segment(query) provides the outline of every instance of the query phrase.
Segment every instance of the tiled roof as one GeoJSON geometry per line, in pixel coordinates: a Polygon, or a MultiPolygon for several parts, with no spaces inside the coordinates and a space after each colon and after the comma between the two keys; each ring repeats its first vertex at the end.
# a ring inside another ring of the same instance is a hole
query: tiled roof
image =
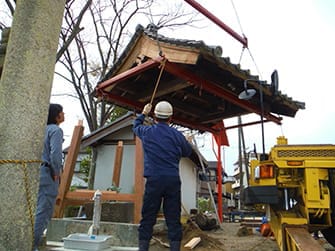
{"type": "Polygon", "coordinates": [[[150,101],[160,70],[159,65],[167,58],[163,74],[158,85],[157,92],[153,100],[153,105],[161,100],[169,100],[174,106],[174,123],[193,129],[211,131],[224,119],[251,113],[260,113],[261,109],[259,91],[261,87],[263,95],[264,118],[280,124],[281,115],[293,117],[299,109],[304,109],[305,103],[296,101],[279,90],[274,93],[273,86],[264,81],[260,85],[258,76],[250,74],[249,70],[242,69],[240,65],[231,63],[229,57],[222,57],[222,48],[218,46],[210,46],[201,41],[169,38],[155,33],[152,26],[146,29],[139,25],[130,41],[117,61],[110,70],[103,81],[97,87],[96,96],[134,111],[139,112],[145,104],[150,101]],[[257,93],[253,98],[247,101],[238,99],[239,94],[244,90],[244,82],[248,78],[248,88],[256,89],[257,93]],[[160,48],[165,58],[158,57],[160,48]]]}

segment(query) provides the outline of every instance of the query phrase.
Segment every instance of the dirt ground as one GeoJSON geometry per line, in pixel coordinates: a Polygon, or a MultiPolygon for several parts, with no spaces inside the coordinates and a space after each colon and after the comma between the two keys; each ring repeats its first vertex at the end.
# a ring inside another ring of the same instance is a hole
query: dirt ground
{"type": "MultiPolygon", "coordinates": [[[[242,227],[240,223],[223,223],[219,229],[204,231],[199,230],[189,225],[185,226],[181,250],[183,251],[190,250],[183,247],[188,242],[194,237],[200,237],[201,239],[200,243],[192,250],[197,251],[209,251],[207,250],[216,251],[278,251],[280,250],[275,240],[271,237],[264,237],[254,228],[249,228],[248,234],[243,236],[239,236],[242,227]]],[[[166,233],[161,232],[154,235],[154,240],[151,241],[150,251],[169,251],[168,247],[163,246],[169,242],[166,239],[166,233]]],[[[317,241],[324,247],[326,251],[335,251],[335,248],[328,244],[326,240],[322,237],[317,241]]]]}

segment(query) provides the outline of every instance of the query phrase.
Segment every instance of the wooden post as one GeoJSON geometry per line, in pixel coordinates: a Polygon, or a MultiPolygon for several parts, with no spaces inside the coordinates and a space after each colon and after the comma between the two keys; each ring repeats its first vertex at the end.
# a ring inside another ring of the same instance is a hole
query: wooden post
{"type": "Polygon", "coordinates": [[[69,190],[73,175],[76,162],[80,148],[81,139],[83,135],[84,128],[82,124],[82,120],[80,120],[77,126],[75,126],[72,137],[70,146],[69,151],[64,164],[63,172],[61,176],[61,181],[58,192],[54,213],[54,217],[59,218],[63,217],[64,210],[65,204],[64,202],[66,194],[69,190]]]}
{"type": "Polygon", "coordinates": [[[141,216],[141,212],[143,196],[144,187],[143,168],[144,165],[143,160],[143,151],[142,144],[141,140],[137,137],[136,136],[135,145],[135,183],[134,192],[135,196],[134,203],[134,223],[138,224],[140,222],[141,216]]]}
{"type": "Polygon", "coordinates": [[[122,163],[123,151],[123,142],[121,141],[119,141],[117,146],[116,149],[114,165],[113,175],[112,180],[112,185],[118,187],[119,187],[120,179],[121,167],[122,163]]]}

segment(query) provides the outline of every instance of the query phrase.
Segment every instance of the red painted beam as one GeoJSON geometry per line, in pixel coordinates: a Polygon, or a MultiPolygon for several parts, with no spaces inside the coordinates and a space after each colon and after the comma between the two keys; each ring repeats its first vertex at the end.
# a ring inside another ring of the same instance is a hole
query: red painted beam
{"type": "Polygon", "coordinates": [[[136,110],[137,111],[141,111],[143,108],[145,104],[142,103],[137,101],[131,100],[121,96],[112,94],[112,93],[104,91],[105,90],[99,90],[98,95],[100,97],[104,100],[113,103],[115,103],[121,106],[131,107],[131,108],[136,110]]]}
{"type": "Polygon", "coordinates": [[[156,59],[158,60],[153,60],[151,59],[142,64],[139,65],[126,71],[119,74],[99,84],[96,88],[97,94],[106,88],[116,84],[145,71],[149,69],[153,68],[161,64],[159,63],[165,58],[161,57],[160,57],[156,59]]]}
{"type": "MultiPolygon", "coordinates": [[[[253,121],[255,122],[251,122],[240,124],[241,125],[236,125],[225,127],[226,130],[239,128],[242,127],[249,126],[253,125],[260,124],[263,122],[261,121],[253,121]]],[[[269,120],[264,120],[263,123],[264,123],[269,122],[273,122],[269,120]]]]}
{"type": "MultiPolygon", "coordinates": [[[[261,108],[249,102],[244,100],[240,100],[238,97],[223,89],[214,83],[207,80],[196,75],[192,72],[166,60],[164,69],[168,72],[180,78],[190,82],[190,84],[194,84],[207,91],[217,96],[221,97],[230,102],[236,105],[241,107],[246,110],[261,115],[261,108]]],[[[278,124],[281,124],[281,118],[268,113],[264,114],[264,118],[272,121],[278,124]]]]}
{"type": "MultiPolygon", "coordinates": [[[[144,104],[140,102],[128,99],[121,96],[115,95],[110,93],[103,90],[99,90],[98,96],[102,98],[104,100],[112,102],[110,103],[115,103],[121,106],[123,106],[130,107],[138,112],[140,112],[143,108],[145,104],[144,104]]],[[[190,123],[190,121],[182,119],[176,116],[173,116],[172,121],[177,124],[182,125],[189,128],[193,128],[202,131],[210,132],[214,134],[218,134],[219,130],[215,128],[208,127],[201,125],[193,123],[190,123]]]]}
{"type": "Polygon", "coordinates": [[[193,0],[183,0],[192,6],[194,8],[204,15],[216,24],[223,29],[229,34],[237,40],[242,43],[245,48],[248,48],[248,42],[246,37],[244,35],[243,37],[241,36],[224,23],[201,5],[195,1],[193,0]]]}
{"type": "MultiPolygon", "coordinates": [[[[166,71],[183,79],[213,94],[223,98],[234,104],[238,105],[246,110],[261,115],[261,108],[247,101],[238,99],[238,97],[226,91],[215,84],[205,79],[195,75],[194,73],[188,70],[166,60],[164,68],[166,71]]],[[[120,82],[147,70],[160,65],[165,58],[163,57],[159,57],[155,59],[151,59],[144,63],[128,70],[118,75],[101,83],[96,89],[98,96],[103,97],[110,96],[111,101],[115,100],[124,105],[130,105],[135,108],[139,110],[143,108],[143,104],[117,96],[105,91],[105,89],[120,82]]],[[[281,118],[268,113],[269,114],[264,114],[264,119],[265,118],[278,124],[281,124],[281,118]]]]}

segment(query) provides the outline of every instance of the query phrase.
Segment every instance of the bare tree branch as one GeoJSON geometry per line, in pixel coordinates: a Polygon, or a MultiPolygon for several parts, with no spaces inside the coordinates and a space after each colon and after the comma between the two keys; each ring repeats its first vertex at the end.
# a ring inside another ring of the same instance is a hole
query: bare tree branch
{"type": "MultiPolygon", "coordinates": [[[[83,7],[79,14],[76,22],[73,26],[73,29],[70,35],[66,41],[65,40],[62,46],[57,53],[56,58],[56,60],[57,62],[64,52],[68,47],[73,40],[82,29],[81,27],[80,29],[80,25],[84,15],[91,4],[92,2],[92,0],[87,0],[86,4],[83,7]]],[[[70,1],[69,1],[66,3],[70,6],[71,6],[70,1]]],[[[67,10],[69,9],[67,8],[66,8],[67,10]]]]}
{"type": "Polygon", "coordinates": [[[59,56],[59,60],[63,66],[68,72],[68,77],[64,78],[67,82],[71,82],[75,91],[78,95],[82,109],[91,132],[104,125],[109,118],[115,108],[113,104],[109,104],[105,102],[97,103],[90,95],[99,81],[104,78],[111,66],[115,63],[124,44],[130,39],[130,33],[129,28],[137,26],[135,22],[139,17],[148,18],[160,28],[166,27],[170,28],[193,23],[194,13],[185,13],[179,5],[176,9],[156,13],[158,9],[153,4],[159,1],[151,0],[91,0],[86,2],[85,6],[75,15],[75,7],[76,1],[69,1],[65,12],[64,23],[67,27],[62,30],[61,40],[64,47],[59,51],[64,56],[59,56]],[[83,17],[84,13],[89,13],[90,20],[85,19],[84,31],[78,26],[83,17]],[[69,44],[72,39],[73,43],[69,44]]]}

